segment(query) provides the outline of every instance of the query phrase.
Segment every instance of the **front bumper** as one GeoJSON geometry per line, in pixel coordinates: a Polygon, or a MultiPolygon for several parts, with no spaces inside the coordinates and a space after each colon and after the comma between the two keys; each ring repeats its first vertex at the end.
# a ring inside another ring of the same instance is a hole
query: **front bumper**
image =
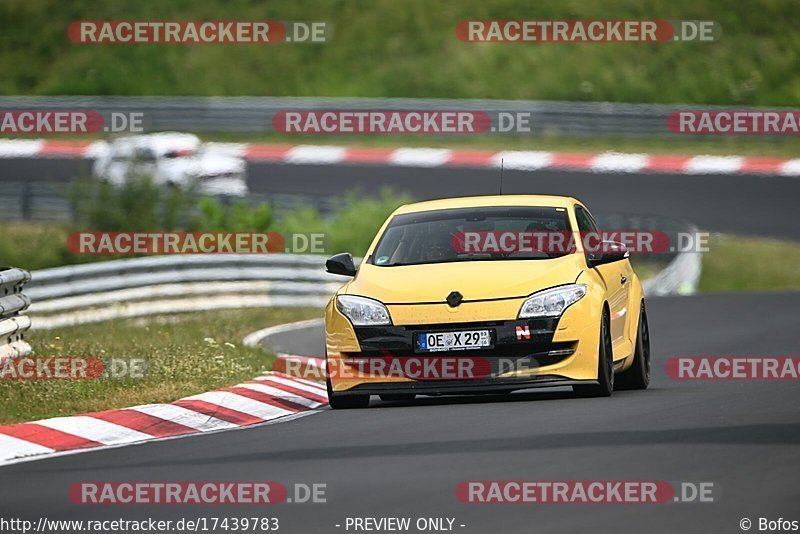
{"type": "Polygon", "coordinates": [[[342,353],[345,360],[354,358],[363,359],[387,357],[400,358],[480,358],[486,362],[492,376],[499,376],[509,371],[515,363],[522,365],[531,364],[537,368],[558,363],[575,352],[575,343],[553,341],[559,319],[536,319],[538,320],[496,321],[399,326],[355,327],[354,331],[360,348],[356,353],[342,353]],[[464,331],[468,330],[489,330],[493,347],[450,351],[426,352],[419,349],[419,334],[464,331]]]}
{"type": "Polygon", "coordinates": [[[354,327],[343,317],[329,317],[327,336],[328,366],[333,389],[338,393],[363,394],[397,394],[408,393],[432,395],[503,392],[536,387],[552,387],[596,383],[598,326],[584,320],[543,319],[407,325],[401,326],[354,327]],[[392,375],[374,372],[376,360],[409,362],[414,360],[441,361],[478,361],[479,372],[466,375],[451,375],[444,379],[435,373],[426,376],[392,375]],[[492,341],[492,348],[434,352],[421,352],[417,340],[420,333],[489,329],[492,341]]]}
{"type": "Polygon", "coordinates": [[[342,392],[336,392],[345,395],[417,394],[422,395],[460,395],[505,393],[525,389],[551,387],[560,387],[584,384],[598,384],[597,380],[574,380],[557,376],[539,376],[528,379],[505,379],[499,378],[488,380],[436,382],[404,382],[382,383],[362,383],[342,392]]]}

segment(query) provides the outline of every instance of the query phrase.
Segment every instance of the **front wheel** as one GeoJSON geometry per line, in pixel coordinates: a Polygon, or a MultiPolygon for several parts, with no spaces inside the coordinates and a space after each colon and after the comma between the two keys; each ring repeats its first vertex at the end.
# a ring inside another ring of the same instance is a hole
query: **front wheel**
{"type": "Polygon", "coordinates": [[[369,395],[344,395],[334,392],[331,384],[330,377],[326,377],[326,384],[329,404],[332,409],[356,409],[368,407],[370,398],[369,395]]]}
{"type": "Polygon", "coordinates": [[[621,390],[641,390],[645,389],[649,386],[651,370],[650,355],[650,345],[649,328],[644,301],[641,305],[634,359],[631,367],[619,376],[616,385],[616,389],[621,390]]]}
{"type": "Polygon", "coordinates": [[[607,397],[611,395],[614,389],[613,351],[610,330],[610,317],[604,309],[601,323],[598,352],[598,384],[584,385],[573,385],[573,391],[580,396],[585,397],[607,397]]]}

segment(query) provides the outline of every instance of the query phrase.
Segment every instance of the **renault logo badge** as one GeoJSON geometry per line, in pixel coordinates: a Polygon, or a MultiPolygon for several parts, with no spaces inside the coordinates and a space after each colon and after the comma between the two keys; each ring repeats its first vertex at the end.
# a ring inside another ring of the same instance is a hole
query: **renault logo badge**
{"type": "Polygon", "coordinates": [[[456,307],[460,305],[463,299],[462,294],[457,291],[453,291],[446,297],[446,301],[450,307],[456,307]]]}

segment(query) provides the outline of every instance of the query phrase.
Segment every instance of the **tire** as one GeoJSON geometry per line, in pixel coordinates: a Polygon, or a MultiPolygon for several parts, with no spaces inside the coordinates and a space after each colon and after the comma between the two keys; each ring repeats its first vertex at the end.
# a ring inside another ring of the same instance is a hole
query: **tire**
{"type": "Polygon", "coordinates": [[[326,377],[326,384],[329,404],[332,409],[354,409],[365,408],[369,405],[370,395],[344,395],[334,392],[329,377],[326,377]]]}
{"type": "Polygon", "coordinates": [[[610,318],[608,313],[604,308],[601,324],[598,351],[598,384],[584,385],[573,385],[573,391],[580,396],[585,397],[607,397],[611,395],[614,389],[613,350],[610,329],[610,318]]]}
{"type": "Polygon", "coordinates": [[[615,386],[616,390],[644,390],[649,386],[651,373],[650,341],[649,330],[644,300],[641,305],[634,360],[630,368],[618,376],[615,386]]]}
{"type": "Polygon", "coordinates": [[[413,401],[417,395],[413,394],[381,394],[379,396],[381,400],[389,402],[406,402],[413,401]]]}

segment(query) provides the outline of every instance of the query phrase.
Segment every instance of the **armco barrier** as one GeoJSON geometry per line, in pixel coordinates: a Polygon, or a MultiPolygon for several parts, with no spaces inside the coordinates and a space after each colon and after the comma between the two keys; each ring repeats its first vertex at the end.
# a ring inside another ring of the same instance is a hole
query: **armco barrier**
{"type": "Polygon", "coordinates": [[[31,353],[31,347],[24,339],[24,332],[30,328],[31,324],[30,318],[23,314],[31,304],[28,296],[22,293],[22,286],[31,279],[30,273],[21,269],[5,267],[0,267],[0,358],[25,356],[31,353]]]}
{"type": "Polygon", "coordinates": [[[45,329],[112,319],[159,314],[246,307],[322,306],[344,281],[342,277],[328,274],[324,270],[325,256],[278,254],[270,255],[248,254],[220,254],[212,255],[161,256],[117,260],[61,267],[36,271],[27,292],[33,303],[31,310],[36,328],[45,329]]]}
{"type": "Polygon", "coordinates": [[[674,111],[694,109],[735,109],[716,106],[700,106],[590,102],[457,99],[366,98],[278,97],[138,97],[106,96],[48,96],[42,97],[6,96],[0,98],[0,109],[9,110],[43,109],[48,110],[82,109],[98,111],[105,116],[112,112],[135,112],[143,114],[145,131],[175,130],[197,132],[229,132],[263,134],[274,131],[272,120],[277,112],[291,110],[449,110],[454,111],[477,110],[492,114],[493,127],[497,127],[497,112],[530,113],[530,131],[512,131],[502,135],[523,136],[560,135],[575,136],[613,135],[618,136],[676,136],[667,129],[667,117],[674,111]]]}

